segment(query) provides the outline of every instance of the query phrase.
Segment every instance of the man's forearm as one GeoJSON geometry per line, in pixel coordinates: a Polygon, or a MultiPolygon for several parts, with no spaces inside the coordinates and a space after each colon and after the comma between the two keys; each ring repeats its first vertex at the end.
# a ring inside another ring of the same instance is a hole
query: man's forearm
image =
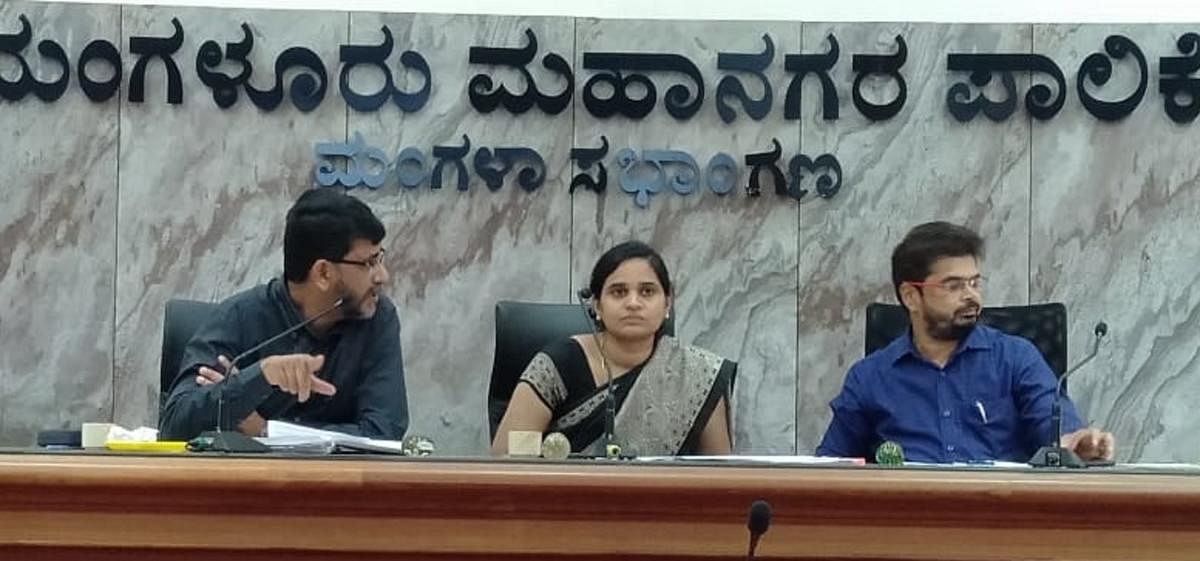
{"type": "Polygon", "coordinates": [[[257,405],[271,393],[272,388],[255,365],[217,384],[204,386],[195,383],[192,376],[181,382],[169,398],[160,421],[162,436],[167,439],[184,440],[192,438],[204,431],[215,429],[219,421],[224,428],[231,428],[254,413],[257,405]]]}

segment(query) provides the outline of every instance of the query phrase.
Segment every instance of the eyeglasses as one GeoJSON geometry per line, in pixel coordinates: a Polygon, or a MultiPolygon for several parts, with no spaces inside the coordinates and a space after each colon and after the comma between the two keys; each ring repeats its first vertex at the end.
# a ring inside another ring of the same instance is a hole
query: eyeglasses
{"type": "Polygon", "coordinates": [[[905,281],[909,284],[918,287],[936,287],[950,293],[960,293],[964,291],[969,287],[977,292],[983,290],[985,278],[981,275],[977,275],[969,278],[955,277],[951,277],[937,281],[905,281]]]}
{"type": "Polygon", "coordinates": [[[371,270],[384,264],[385,250],[380,248],[380,251],[365,260],[333,259],[328,260],[335,263],[355,265],[363,267],[368,270],[371,270]]]}

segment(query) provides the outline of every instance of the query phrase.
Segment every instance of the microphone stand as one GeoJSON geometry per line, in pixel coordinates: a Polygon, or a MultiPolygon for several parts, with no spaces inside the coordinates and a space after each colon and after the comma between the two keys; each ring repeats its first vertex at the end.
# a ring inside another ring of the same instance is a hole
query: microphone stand
{"type": "Polygon", "coordinates": [[[601,344],[599,332],[596,326],[596,322],[589,312],[588,302],[593,296],[589,289],[583,288],[577,294],[580,300],[581,309],[585,315],[591,330],[593,341],[601,356],[602,365],[605,371],[606,379],[605,406],[605,425],[604,429],[605,457],[609,459],[618,459],[621,455],[621,446],[615,442],[615,421],[616,407],[612,373],[601,344]]]}
{"type": "Polygon", "coordinates": [[[1090,361],[1096,356],[1101,342],[1107,333],[1107,324],[1099,321],[1094,328],[1094,339],[1091,351],[1086,357],[1074,366],[1067,370],[1057,383],[1055,397],[1051,411],[1051,422],[1052,440],[1050,444],[1040,448],[1028,462],[1032,467],[1045,468],[1084,468],[1088,465],[1071,449],[1063,447],[1061,442],[1062,434],[1062,400],[1065,383],[1068,377],[1090,361]]]}
{"type": "Polygon", "coordinates": [[[216,451],[230,453],[262,453],[269,452],[270,448],[253,438],[233,429],[231,419],[228,419],[228,412],[222,415],[224,399],[224,385],[235,368],[238,362],[289,335],[311,324],[320,318],[340,308],[348,302],[348,298],[343,297],[335,301],[332,305],[313,316],[244,351],[232,359],[224,374],[226,378],[218,383],[217,422],[215,430],[202,432],[195,440],[199,442],[197,448],[207,451],[216,451]],[[228,424],[229,428],[225,431],[223,426],[228,424]]]}

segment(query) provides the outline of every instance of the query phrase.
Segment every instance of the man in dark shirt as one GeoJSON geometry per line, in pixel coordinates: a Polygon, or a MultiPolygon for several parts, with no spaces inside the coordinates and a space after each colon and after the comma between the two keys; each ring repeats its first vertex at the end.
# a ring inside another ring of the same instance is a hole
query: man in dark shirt
{"type": "MultiPolygon", "coordinates": [[[[1051,411],[1057,389],[1056,377],[1031,342],[976,323],[982,306],[983,278],[977,269],[984,242],[972,230],[943,222],[931,222],[912,229],[892,253],[892,279],[896,295],[909,312],[911,329],[892,343],[857,362],[848,373],[842,391],[831,403],[833,417],[816,454],[871,458],[879,445],[887,440],[901,445],[906,460],[939,463],[997,460],[1023,462],[1052,440],[1051,411]]],[[[1063,446],[1073,450],[1083,459],[1111,459],[1115,450],[1112,434],[1084,426],[1069,399],[1063,398],[1063,446]]]]}
{"type": "Polygon", "coordinates": [[[160,430],[167,439],[189,439],[220,424],[256,436],[264,431],[267,419],[280,419],[328,430],[383,439],[401,439],[408,426],[408,413],[399,335],[400,325],[394,304],[380,292],[390,278],[383,261],[384,226],[364,203],[332,188],[306,191],[289,210],[284,231],[284,276],[238,294],[221,303],[211,320],[192,337],[184,352],[180,368],[160,421],[160,430]],[[288,328],[315,317],[310,325],[230,365],[229,360],[288,328]]]}

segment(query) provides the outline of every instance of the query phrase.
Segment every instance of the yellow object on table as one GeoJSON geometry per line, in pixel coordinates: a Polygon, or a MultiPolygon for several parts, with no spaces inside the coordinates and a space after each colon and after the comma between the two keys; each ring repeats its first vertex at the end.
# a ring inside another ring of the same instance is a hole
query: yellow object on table
{"type": "Polygon", "coordinates": [[[145,442],[108,440],[105,444],[105,447],[110,450],[118,451],[141,452],[150,452],[181,453],[187,450],[187,441],[149,441],[145,442]]]}

